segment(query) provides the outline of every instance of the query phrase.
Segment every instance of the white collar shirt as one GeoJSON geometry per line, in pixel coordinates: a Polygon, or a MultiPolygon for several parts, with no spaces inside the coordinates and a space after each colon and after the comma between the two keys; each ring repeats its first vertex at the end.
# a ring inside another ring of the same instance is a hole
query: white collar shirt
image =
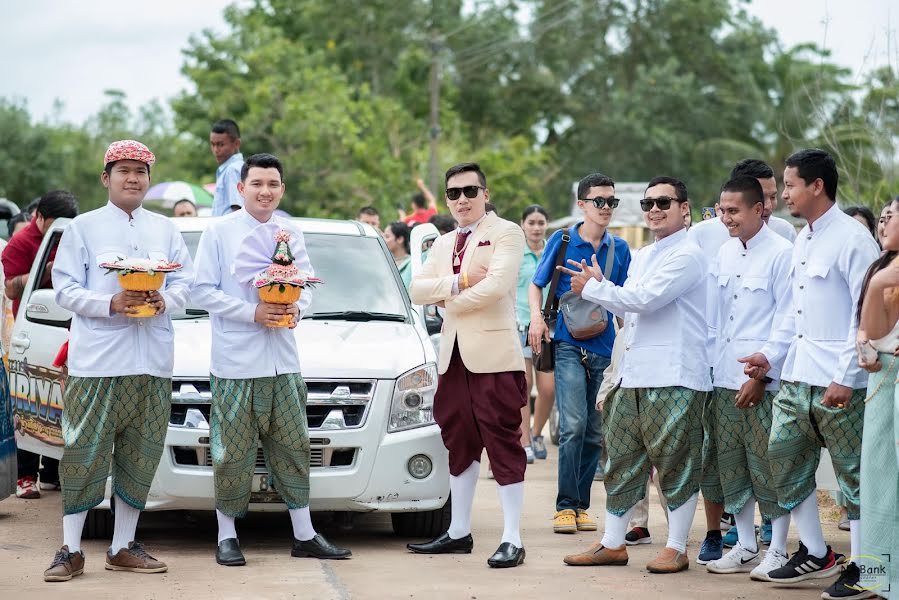
{"type": "Polygon", "coordinates": [[[139,207],[130,215],[110,202],[105,206],[78,216],[65,229],[53,264],[52,277],[56,301],[60,306],[73,312],[69,338],[68,373],[80,377],[111,377],[141,374],[167,378],[172,376],[174,361],[174,336],[170,313],[182,309],[187,304],[192,276],[192,262],[180,231],[168,218],[139,207]],[[111,313],[111,299],[122,290],[116,278],[98,265],[128,257],[174,262],[184,265],[180,271],[167,273],[161,293],[165,301],[165,313],[150,318],[133,318],[111,313]]]}
{"type": "Polygon", "coordinates": [[[771,334],[779,330],[783,321],[791,317],[791,267],[792,244],[764,225],[745,245],[739,238],[732,238],[722,246],[712,270],[716,273],[717,335],[713,376],[715,387],[737,390],[748,380],[738,359],[766,349],[772,368],[768,376],[775,380],[767,385],[767,390],[777,390],[781,366],[791,339],[787,335],[777,347],[772,342],[777,338],[771,334]]]}
{"type": "Polygon", "coordinates": [[[582,293],[583,298],[601,305],[615,314],[625,318],[624,328],[618,334],[624,336],[624,357],[618,371],[623,388],[655,388],[678,386],[700,391],[712,390],[705,346],[707,332],[706,309],[706,282],[708,265],[703,251],[687,238],[687,232],[682,230],[637,251],[629,271],[627,281],[620,287],[606,279],[588,281],[582,293]]]}
{"type": "Polygon", "coordinates": [[[782,380],[805,383],[812,386],[826,387],[832,382],[855,389],[866,388],[868,374],[857,365],[855,343],[858,326],[856,311],[863,281],[868,268],[879,257],[879,249],[869,231],[855,219],[844,214],[835,203],[831,208],[814,222],[812,226],[806,225],[798,235],[792,256],[795,333],[783,367],[782,380]]]}
{"type": "MultiPolygon", "coordinates": [[[[192,303],[209,312],[212,326],[212,346],[210,373],[220,378],[237,379],[272,377],[281,374],[301,372],[294,329],[285,328],[269,328],[255,321],[255,310],[260,301],[257,289],[248,283],[240,284],[233,273],[234,260],[245,237],[261,223],[245,210],[239,210],[211,221],[201,236],[196,257],[196,274],[192,289],[192,303]]],[[[314,275],[302,233],[292,220],[273,215],[272,220],[292,233],[291,249],[294,255],[295,265],[301,270],[314,275]]],[[[298,304],[301,314],[312,302],[310,288],[303,288],[298,304]]]]}

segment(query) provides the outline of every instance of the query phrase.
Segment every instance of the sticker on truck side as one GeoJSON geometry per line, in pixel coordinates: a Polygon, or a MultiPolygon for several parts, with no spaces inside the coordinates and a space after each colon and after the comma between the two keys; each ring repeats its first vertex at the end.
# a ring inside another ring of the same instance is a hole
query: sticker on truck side
{"type": "Polygon", "coordinates": [[[30,436],[42,442],[56,446],[63,446],[61,427],[63,389],[66,371],[46,368],[28,363],[24,361],[9,360],[9,377],[11,400],[13,408],[15,427],[20,433],[30,436]]]}

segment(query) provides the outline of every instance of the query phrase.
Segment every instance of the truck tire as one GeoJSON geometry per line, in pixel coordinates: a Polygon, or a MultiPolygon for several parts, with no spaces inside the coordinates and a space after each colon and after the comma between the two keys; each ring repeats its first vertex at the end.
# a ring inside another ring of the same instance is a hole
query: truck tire
{"type": "Polygon", "coordinates": [[[558,446],[560,441],[560,429],[558,408],[556,403],[554,403],[551,412],[549,420],[549,425],[550,439],[553,444],[558,446]]]}
{"type": "Polygon", "coordinates": [[[114,524],[114,519],[112,511],[104,509],[90,509],[88,513],[83,530],[83,537],[86,539],[112,539],[114,524]]]}
{"type": "Polygon", "coordinates": [[[444,506],[434,510],[417,512],[391,513],[392,526],[395,534],[400,537],[435,538],[447,530],[451,519],[451,498],[448,499],[444,506]]]}

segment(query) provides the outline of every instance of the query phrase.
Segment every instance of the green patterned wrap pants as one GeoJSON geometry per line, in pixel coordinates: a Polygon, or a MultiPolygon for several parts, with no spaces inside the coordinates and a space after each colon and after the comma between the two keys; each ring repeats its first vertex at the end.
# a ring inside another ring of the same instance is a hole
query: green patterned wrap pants
{"type": "Polygon", "coordinates": [[[143,509],[162,453],[169,419],[172,393],[171,379],[144,375],[114,377],[68,377],[65,384],[62,423],[64,450],[60,465],[64,514],[74,514],[88,510],[98,505],[104,498],[106,481],[112,464],[112,488],[114,493],[134,508],[143,509]]]}
{"type": "Polygon", "coordinates": [[[701,490],[704,499],[710,502],[721,504],[725,502],[725,498],[719,471],[719,458],[720,454],[717,444],[717,420],[718,414],[714,408],[712,392],[705,394],[702,419],[703,431],[701,490]]]}
{"type": "Polygon", "coordinates": [[[768,456],[780,506],[788,510],[795,508],[816,489],[815,475],[820,459],[820,449],[826,447],[830,455],[840,489],[844,496],[849,520],[860,519],[859,499],[860,466],[866,389],[854,390],[849,404],[844,409],[825,407],[821,403],[826,388],[791,382],[782,382],[774,401],[768,456]]]}
{"type": "Polygon", "coordinates": [[[724,496],[725,510],[733,515],[739,513],[750,498],[755,498],[763,517],[770,520],[781,516],[789,512],[778,505],[777,494],[772,482],[771,470],[768,459],[768,446],[771,428],[774,393],[766,392],[761,402],[754,407],[742,409],[735,406],[737,391],[716,387],[711,395],[717,423],[716,435],[720,480],[724,496]]]}
{"type": "Polygon", "coordinates": [[[248,510],[258,447],[261,440],[266,465],[274,486],[290,509],[307,507],[309,502],[310,447],[306,414],[307,386],[298,372],[271,377],[244,379],[211,378],[212,402],[210,430],[210,442],[214,474],[216,508],[230,517],[243,517],[248,510]]]}
{"type": "Polygon", "coordinates": [[[665,496],[670,510],[678,508],[700,489],[702,458],[702,415],[706,393],[682,387],[659,388],[620,388],[605,407],[606,413],[604,437],[606,441],[609,465],[604,482],[607,494],[606,508],[610,513],[621,516],[645,496],[647,483],[652,467],[657,469],[661,489],[665,496]]]}

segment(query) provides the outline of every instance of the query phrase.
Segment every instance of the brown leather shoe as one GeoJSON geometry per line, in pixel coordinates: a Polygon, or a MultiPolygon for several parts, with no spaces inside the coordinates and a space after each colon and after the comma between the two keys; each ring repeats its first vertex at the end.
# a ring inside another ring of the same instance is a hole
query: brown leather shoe
{"type": "Polygon", "coordinates": [[[628,564],[628,555],[625,544],[617,548],[607,548],[602,546],[601,542],[597,542],[588,550],[581,553],[564,556],[563,561],[567,564],[573,566],[623,566],[628,564]]]}
{"type": "Polygon", "coordinates": [[[74,552],[69,552],[68,546],[64,545],[56,554],[49,568],[44,573],[44,580],[48,582],[58,582],[71,580],[74,577],[82,574],[84,566],[84,555],[82,551],[74,552]]]}
{"type": "Polygon", "coordinates": [[[108,570],[121,571],[127,571],[139,573],[159,573],[167,571],[167,565],[151,556],[144,550],[143,545],[137,542],[131,542],[127,549],[124,548],[114,555],[107,551],[105,568],[108,570]]]}
{"type": "Polygon", "coordinates": [[[669,573],[675,573],[689,569],[689,560],[687,555],[669,547],[665,547],[656,558],[649,562],[646,567],[649,572],[662,574],[669,573]]]}

